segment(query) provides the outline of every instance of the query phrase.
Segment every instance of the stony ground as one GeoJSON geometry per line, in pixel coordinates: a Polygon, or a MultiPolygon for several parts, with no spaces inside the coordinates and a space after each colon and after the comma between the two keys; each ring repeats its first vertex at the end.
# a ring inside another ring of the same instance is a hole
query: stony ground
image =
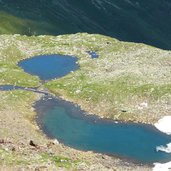
{"type": "MultiPolygon", "coordinates": [[[[113,119],[149,123],[153,123],[160,119],[162,116],[171,114],[171,69],[170,65],[171,51],[165,51],[141,44],[128,43],[120,42],[114,39],[108,37],[97,35],[90,35],[86,34],[65,35],[56,37],[50,36],[29,37],[17,35],[12,36],[8,35],[0,35],[0,85],[10,84],[28,87],[35,87],[39,86],[43,89],[46,88],[51,92],[78,104],[89,113],[113,119]],[[17,62],[23,59],[41,54],[63,54],[77,56],[80,69],[60,79],[50,81],[43,86],[38,77],[29,75],[17,66],[17,62]],[[99,59],[91,59],[86,51],[94,51],[99,55],[99,59]]],[[[54,170],[59,169],[63,170],[67,169],[74,170],[116,170],[149,170],[149,167],[142,167],[103,155],[97,154],[90,152],[82,152],[65,147],[60,144],[55,144],[53,140],[49,140],[43,135],[34,122],[35,111],[31,106],[41,96],[25,91],[18,91],[0,92],[1,101],[0,102],[0,162],[3,170],[8,169],[19,169],[23,168],[27,170],[54,170]],[[29,145],[31,139],[35,146],[29,145]]]]}

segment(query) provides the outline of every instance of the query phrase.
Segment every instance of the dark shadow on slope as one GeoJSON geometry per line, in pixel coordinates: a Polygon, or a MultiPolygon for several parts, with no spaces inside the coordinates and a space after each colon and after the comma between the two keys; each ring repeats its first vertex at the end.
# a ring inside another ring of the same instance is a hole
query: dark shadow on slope
{"type": "Polygon", "coordinates": [[[31,35],[47,34],[52,35],[67,34],[80,32],[97,33],[110,36],[123,41],[134,42],[139,42],[143,43],[164,49],[171,49],[171,0],[153,0],[149,1],[145,0],[83,0],[35,0],[14,0],[1,0],[0,3],[0,33],[17,33],[31,35]],[[6,18],[4,15],[10,15],[6,18]],[[4,17],[1,17],[2,12],[4,17]],[[10,17],[15,15],[15,18],[10,17]]]}

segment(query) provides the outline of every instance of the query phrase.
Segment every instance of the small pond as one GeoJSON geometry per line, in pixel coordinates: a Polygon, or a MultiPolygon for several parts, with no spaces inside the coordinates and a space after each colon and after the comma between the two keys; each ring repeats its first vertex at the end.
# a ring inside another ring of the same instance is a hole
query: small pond
{"type": "Polygon", "coordinates": [[[18,63],[19,66],[24,69],[24,71],[30,74],[39,76],[40,79],[46,81],[44,80],[49,80],[61,77],[66,75],[72,71],[78,70],[79,66],[76,62],[77,62],[77,58],[75,57],[63,55],[40,55],[42,56],[37,56],[23,60],[18,63]]]}
{"type": "Polygon", "coordinates": [[[91,57],[92,59],[97,58],[99,58],[99,55],[95,52],[91,51],[87,51],[87,52],[91,57]]]}

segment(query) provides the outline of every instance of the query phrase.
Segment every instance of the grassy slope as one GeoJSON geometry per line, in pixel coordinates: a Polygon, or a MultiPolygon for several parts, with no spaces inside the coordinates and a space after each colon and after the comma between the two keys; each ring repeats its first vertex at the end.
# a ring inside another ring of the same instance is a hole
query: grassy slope
{"type": "Polygon", "coordinates": [[[38,31],[39,34],[49,34],[50,31],[52,27],[51,24],[40,23],[36,21],[29,19],[25,19],[11,14],[4,11],[0,11],[0,19],[1,17],[0,24],[0,34],[17,34],[30,35],[34,35],[38,31]]]}
{"type": "Polygon", "coordinates": [[[105,117],[122,120],[132,120],[151,123],[159,119],[163,115],[169,114],[170,104],[171,82],[170,71],[170,52],[157,49],[142,44],[128,43],[121,42],[105,36],[84,34],[77,34],[73,35],[67,35],[55,37],[47,36],[34,37],[18,36],[1,36],[1,47],[0,55],[1,59],[0,63],[1,67],[1,79],[0,84],[12,84],[31,87],[40,85],[37,77],[24,73],[20,68],[16,66],[17,61],[32,56],[42,54],[68,54],[76,56],[79,58],[80,70],[70,74],[60,79],[51,81],[44,86],[54,93],[59,94],[81,105],[83,109],[95,114],[105,117]],[[90,50],[95,51],[101,56],[97,59],[91,59],[89,55],[85,52],[90,50]],[[4,41],[6,41],[6,45],[4,46],[4,41]]]}
{"type": "Polygon", "coordinates": [[[101,1],[97,0],[92,1],[88,0],[76,0],[72,1],[68,0],[64,1],[54,0],[55,1],[41,0],[24,0],[26,1],[16,0],[14,4],[9,0],[4,0],[0,2],[0,34],[9,33],[15,33],[31,35],[36,34],[46,34],[55,35],[80,32],[98,33],[111,36],[121,40],[135,42],[141,42],[162,48],[171,49],[171,39],[170,35],[171,25],[171,13],[170,15],[171,3],[169,0],[153,0],[149,1],[143,0],[105,0],[101,1]]]}
{"type": "Polygon", "coordinates": [[[61,168],[66,169],[75,169],[82,163],[83,165],[81,154],[68,148],[68,149],[59,144],[54,144],[52,140],[49,140],[44,136],[38,130],[32,123],[33,117],[35,114],[31,106],[35,100],[37,100],[40,98],[35,94],[31,92],[17,90],[19,91],[2,92],[0,91],[1,102],[0,103],[0,116],[1,120],[0,131],[0,170],[33,170],[39,169],[52,170],[57,170],[61,168]],[[35,148],[29,145],[30,140],[34,140],[34,143],[38,145],[38,148],[35,148]],[[73,156],[76,154],[76,158],[73,156]],[[67,155],[69,157],[63,157],[67,155]]]}

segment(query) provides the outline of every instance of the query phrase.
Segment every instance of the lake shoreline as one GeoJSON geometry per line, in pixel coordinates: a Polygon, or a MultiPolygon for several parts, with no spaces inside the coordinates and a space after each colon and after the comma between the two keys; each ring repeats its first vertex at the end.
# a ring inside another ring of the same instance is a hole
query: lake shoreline
{"type": "MultiPolygon", "coordinates": [[[[151,162],[151,164],[144,164],[135,160],[128,158],[122,157],[118,155],[114,155],[102,153],[97,152],[93,151],[81,150],[77,149],[82,153],[87,153],[91,152],[91,153],[96,155],[100,157],[99,160],[101,157],[99,156],[104,156],[101,158],[110,158],[110,160],[114,161],[118,161],[122,163],[117,166],[117,169],[122,168],[123,168],[123,164],[125,163],[125,166],[129,168],[136,169],[135,168],[136,166],[137,170],[144,171],[150,171],[153,167],[154,166],[151,162]],[[129,167],[128,166],[129,164],[129,167]],[[134,166],[131,166],[132,165],[134,166]]],[[[62,145],[67,148],[72,148],[72,149],[74,148],[67,145],[67,146],[63,143],[59,141],[55,138],[47,133],[46,132],[39,123],[39,117],[41,117],[41,114],[37,112],[37,110],[35,106],[37,102],[39,102],[43,99],[39,99],[39,100],[34,102],[33,105],[33,106],[35,110],[36,114],[32,123],[39,127],[40,130],[42,134],[46,136],[46,138],[50,140],[54,140],[54,139],[62,145]]],[[[87,115],[94,118],[94,117],[100,120],[102,120],[102,122],[110,122],[112,123],[116,121],[106,118],[102,118],[97,115],[93,114],[89,114],[86,112],[85,111],[85,115],[87,115]]],[[[50,96],[48,97],[56,98],[59,100],[65,101],[70,103],[73,105],[78,105],[78,104],[71,102],[64,98],[57,96],[53,94],[49,94],[50,96]]],[[[123,121],[119,121],[119,123],[124,123],[143,124],[143,125],[146,123],[139,123],[123,121]]],[[[153,129],[155,129],[154,125],[148,125],[151,126],[149,127],[153,126],[153,129]]],[[[80,110],[82,110],[81,107],[80,110]]],[[[157,128],[156,131],[158,131],[157,128]]],[[[102,161],[105,163],[103,160],[102,161]]]]}
{"type": "MultiPolygon", "coordinates": [[[[136,161],[132,159],[127,158],[116,155],[111,155],[100,153],[94,151],[90,151],[78,150],[81,153],[91,153],[96,155],[100,157],[99,159],[101,160],[101,157],[99,156],[103,156],[102,159],[103,162],[105,163],[103,159],[103,158],[107,158],[111,161],[118,161],[122,163],[117,166],[117,169],[123,168],[123,164],[125,163],[126,168],[128,167],[128,168],[137,169],[137,171],[150,171],[153,167],[155,165],[151,164],[143,164],[140,162],[136,161]],[[129,167],[127,166],[129,165],[129,167]],[[131,166],[132,165],[134,166],[131,166]]],[[[40,98],[39,100],[34,102],[33,105],[33,106],[35,110],[36,114],[33,118],[32,124],[39,127],[40,131],[43,135],[45,135],[48,140],[53,141],[51,140],[56,140],[56,138],[54,139],[54,137],[52,136],[47,135],[44,131],[42,127],[38,124],[38,115],[42,115],[38,113],[35,107],[35,104],[40,101],[42,100],[40,98]]],[[[105,118],[101,118],[100,116],[93,114],[88,114],[86,111],[85,114],[96,118],[102,120],[104,119],[105,120],[103,122],[114,122],[116,121],[106,118],[106,121],[105,118]]],[[[57,96],[53,94],[49,94],[50,96],[51,97],[63,100],[70,103],[74,105],[79,105],[77,104],[72,102],[60,96],[57,96]]],[[[73,149],[73,147],[67,146],[65,145],[61,142],[59,142],[64,147],[73,149]]],[[[132,123],[138,124],[142,124],[144,125],[146,123],[141,123],[129,122],[132,123]]],[[[126,121],[118,121],[121,123],[129,123],[126,121]]],[[[151,126],[155,126],[153,125],[148,125],[151,126]]],[[[81,107],[80,110],[82,110],[81,107]]],[[[156,131],[158,131],[157,129],[156,131]]],[[[58,140],[56,141],[58,142],[58,140]]],[[[76,150],[77,152],[77,149],[76,150]]]]}
{"type": "MultiPolygon", "coordinates": [[[[80,108],[77,105],[76,108],[83,114],[70,114],[70,113],[68,114],[72,116],[71,117],[75,118],[75,117],[81,120],[87,121],[88,123],[103,124],[114,124],[121,125],[134,126],[132,125],[139,126],[144,126],[151,131],[152,131],[163,134],[152,125],[142,124],[142,123],[124,122],[120,122],[109,119],[101,118],[99,116],[95,115],[89,115],[80,108]]],[[[54,102],[57,101],[61,101],[59,102],[63,104],[63,103],[71,105],[75,106],[76,104],[73,103],[60,98],[55,96],[49,96],[45,97],[34,103],[33,107],[34,107],[37,114],[35,119],[36,119],[37,124],[38,124],[40,129],[51,139],[52,139],[56,138],[48,131],[46,129],[42,123],[42,115],[46,115],[44,112],[44,110],[48,110],[49,106],[53,107],[54,104],[53,105],[49,103],[47,104],[50,104],[46,106],[46,103],[43,101],[48,101],[50,98],[51,103],[56,103],[54,102]],[[43,108],[41,107],[42,105],[43,107],[43,108]],[[44,107],[45,106],[47,107],[44,107]],[[42,114],[43,113],[45,114],[42,114]]],[[[143,165],[143,164],[151,166],[153,165],[152,163],[150,164],[145,163],[132,159],[128,157],[123,157],[119,155],[107,153],[104,153],[96,152],[92,150],[95,154],[96,153],[107,155],[112,157],[121,159],[121,160],[133,163],[139,165],[143,165]]],[[[81,149],[81,151],[86,151],[88,150],[81,149]]],[[[64,141],[63,143],[62,141],[61,143],[65,145],[64,141]]],[[[70,146],[68,147],[75,148],[71,146],[70,146]]]]}
{"type": "MultiPolygon", "coordinates": [[[[107,123],[122,124],[141,125],[148,126],[150,130],[151,129],[152,129],[157,132],[161,132],[159,130],[155,128],[155,126],[151,124],[139,123],[134,122],[130,121],[117,121],[107,118],[102,118],[97,115],[92,114],[88,114],[88,112],[86,112],[77,104],[69,101],[65,99],[50,93],[49,91],[41,90],[41,91],[36,88],[29,88],[13,86],[13,87],[8,85],[6,88],[6,86],[0,86],[0,89],[2,92],[3,88],[4,87],[6,91],[8,87],[11,92],[12,88],[14,90],[19,90],[30,91],[36,93],[41,94],[42,98],[37,101],[34,102],[32,108],[33,106],[35,113],[36,111],[36,115],[31,119],[33,124],[36,126],[38,126],[41,132],[46,135],[49,140],[55,139],[54,138],[54,137],[49,135],[49,133],[47,133],[39,123],[39,119],[37,118],[41,117],[41,112],[40,114],[37,110],[37,106],[39,109],[39,104],[38,106],[35,104],[40,103],[42,103],[40,102],[45,100],[43,99],[53,99],[55,102],[55,98],[56,99],[62,102],[68,103],[74,106],[78,106],[76,107],[84,113],[84,115],[80,117],[84,120],[84,119],[88,118],[93,121],[94,120],[97,122],[107,123]]],[[[112,157],[120,159],[127,162],[132,163],[136,165],[140,165],[145,164],[138,161],[128,158],[123,157],[118,155],[112,154],[101,153],[92,151],[94,153],[111,156],[112,157]]],[[[144,165],[151,166],[152,166],[152,164],[146,164],[144,165]]],[[[80,150],[83,151],[87,152],[87,150],[80,150]]],[[[65,146],[63,143],[62,144],[65,146]]]]}
{"type": "MultiPolygon", "coordinates": [[[[151,169],[152,165],[153,164],[147,165],[143,165],[142,167],[141,163],[138,163],[125,158],[121,158],[118,156],[113,156],[100,153],[98,153],[91,151],[85,151],[76,150],[72,149],[77,152],[78,151],[79,151],[79,153],[84,155],[86,154],[98,157],[98,161],[102,161],[104,164],[105,162],[103,158],[108,158],[108,159],[111,163],[116,162],[116,163],[120,162],[122,163],[118,165],[117,168],[122,168],[124,163],[126,164],[126,167],[128,167],[127,165],[129,162],[129,167],[135,168],[135,165],[138,169],[140,166],[140,171],[143,168],[149,170],[151,169]],[[102,158],[101,160],[101,156],[103,156],[102,158]],[[132,165],[134,166],[131,166],[132,165]],[[150,169],[147,169],[148,168],[150,169]]],[[[35,119],[37,118],[37,116],[36,109],[34,109],[34,113],[35,113],[29,120],[32,125],[33,123],[33,129],[37,132],[36,135],[41,136],[38,134],[42,134],[42,135],[46,140],[48,142],[53,142],[54,138],[52,138],[48,137],[38,125],[35,119]],[[39,129],[38,133],[37,130],[37,129],[39,129]]],[[[39,95],[39,93],[34,92],[32,93],[36,93],[38,95],[38,99],[37,100],[32,102],[33,105],[32,106],[34,107],[35,103],[41,99],[44,95],[39,95]]],[[[71,148],[60,143],[60,146],[62,146],[62,148],[69,149],[71,148]]],[[[53,97],[58,98],[60,97],[53,96],[53,97]]],[[[100,117],[96,116],[94,116],[98,118],[100,117]]],[[[25,123],[24,119],[23,122],[24,123],[25,123]]],[[[35,141],[37,142],[36,138],[35,141]]],[[[11,89],[10,92],[12,92],[11,89]]],[[[74,104],[71,102],[70,102],[70,103],[74,104]]],[[[109,121],[108,119],[107,123],[109,121]]],[[[108,164],[110,163],[108,162],[107,162],[108,164]]],[[[19,91],[21,90],[16,90],[19,91]]],[[[26,91],[28,90],[23,90],[26,91]]],[[[113,122],[112,120],[111,122],[113,122]]]]}

